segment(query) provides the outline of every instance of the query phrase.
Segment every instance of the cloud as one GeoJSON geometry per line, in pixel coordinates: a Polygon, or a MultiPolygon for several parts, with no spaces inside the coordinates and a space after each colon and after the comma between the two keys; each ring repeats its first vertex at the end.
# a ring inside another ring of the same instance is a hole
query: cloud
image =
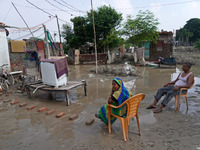
{"type": "Polygon", "coordinates": [[[119,0],[121,1],[117,0],[110,0],[110,4],[113,4],[110,6],[112,6],[118,11],[122,13],[124,15],[122,15],[125,20],[126,18],[126,16],[129,15],[133,15],[133,7],[131,3],[131,0],[119,0]]]}
{"type": "Polygon", "coordinates": [[[200,18],[200,12],[199,14],[200,6],[200,2],[198,1],[199,2],[195,1],[194,1],[192,2],[187,5],[187,9],[188,7],[187,11],[188,9],[187,13],[186,14],[188,17],[195,18],[195,17],[200,18]]]}
{"type": "Polygon", "coordinates": [[[158,16],[162,7],[160,3],[151,3],[150,6],[150,11],[154,13],[154,14],[158,14],[158,16]]]}

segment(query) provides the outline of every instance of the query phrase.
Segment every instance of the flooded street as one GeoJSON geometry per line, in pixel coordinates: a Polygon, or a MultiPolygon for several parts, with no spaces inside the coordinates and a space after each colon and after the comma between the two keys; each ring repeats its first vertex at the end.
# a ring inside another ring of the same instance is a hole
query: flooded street
{"type": "Polygon", "coordinates": [[[195,76],[195,86],[188,92],[189,108],[187,112],[185,100],[183,97],[179,112],[174,111],[175,98],[173,98],[161,114],[155,114],[150,110],[146,110],[146,107],[153,102],[154,95],[158,89],[166,83],[176,78],[181,71],[181,67],[168,69],[141,67],[137,67],[137,71],[141,74],[137,77],[127,76],[120,77],[124,82],[125,86],[134,94],[145,93],[146,97],[140,104],[139,111],[139,116],[141,132],[141,136],[138,135],[137,123],[135,119],[130,120],[129,142],[123,142],[122,128],[118,119],[112,126],[112,132],[110,135],[107,129],[101,121],[94,117],[94,114],[98,112],[101,106],[107,103],[108,96],[110,96],[112,79],[116,77],[111,75],[96,75],[88,70],[96,66],[87,65],[81,65],[77,66],[70,66],[69,76],[69,80],[77,81],[86,80],[87,84],[87,96],[84,95],[84,88],[80,87],[69,91],[69,98],[72,103],[68,106],[65,105],[66,102],[62,100],[64,93],[52,93],[50,98],[47,92],[38,91],[34,94],[32,99],[28,99],[26,93],[17,93],[16,87],[13,87],[9,94],[4,94],[0,96],[0,149],[3,150],[64,150],[91,150],[95,149],[102,150],[123,149],[130,150],[134,149],[147,150],[191,150],[200,149],[200,104],[199,100],[200,92],[200,71],[198,67],[192,66],[191,70],[195,76]],[[25,102],[29,105],[19,108],[19,104],[11,105],[10,102],[2,102],[7,99],[18,100],[22,103],[25,102]],[[38,112],[38,109],[45,106],[49,110],[53,109],[56,112],[48,115],[44,112],[38,112]],[[94,124],[88,126],[85,124],[86,120],[95,118],[94,124]],[[78,114],[78,118],[74,120],[68,120],[72,114],[78,114]],[[64,116],[58,119],[54,116],[61,112],[65,112],[64,116]],[[30,110],[25,109],[30,105],[36,105],[36,109],[30,110]]]}

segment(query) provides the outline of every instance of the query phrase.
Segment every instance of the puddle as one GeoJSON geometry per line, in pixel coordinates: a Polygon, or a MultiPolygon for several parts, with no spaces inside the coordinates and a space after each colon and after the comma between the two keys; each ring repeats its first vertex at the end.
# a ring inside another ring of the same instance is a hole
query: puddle
{"type": "MultiPolygon", "coordinates": [[[[49,93],[42,93],[39,97],[39,93],[30,100],[25,96],[21,96],[20,101],[29,103],[29,105],[37,103],[37,108],[45,106],[49,109],[54,109],[55,113],[49,116],[44,113],[39,113],[35,110],[27,111],[26,108],[20,108],[17,106],[13,106],[0,102],[0,118],[2,123],[0,125],[1,130],[0,145],[0,149],[25,149],[29,147],[33,149],[71,149],[79,142],[79,146],[84,143],[89,143],[93,140],[93,144],[100,142],[101,143],[111,142],[114,137],[116,142],[123,142],[122,139],[121,126],[119,120],[112,127],[113,133],[109,135],[107,129],[103,127],[104,125],[100,120],[96,119],[92,126],[86,126],[85,123],[86,119],[94,118],[94,114],[97,113],[101,106],[107,103],[108,98],[111,92],[112,79],[117,76],[109,75],[110,76],[93,74],[88,71],[95,66],[85,65],[80,66],[70,66],[69,76],[69,80],[80,81],[84,79],[87,83],[87,96],[84,96],[84,89],[81,87],[74,89],[69,92],[69,97],[71,101],[71,106],[65,106],[65,96],[61,93],[53,94],[53,98],[58,100],[47,99],[49,93]],[[68,120],[70,114],[78,114],[78,118],[73,121],[68,120]],[[55,118],[56,113],[65,112],[65,116],[60,118],[55,118]],[[41,144],[41,140],[46,142],[45,144],[41,144]]],[[[171,80],[175,79],[180,72],[181,65],[177,67],[179,68],[167,69],[141,67],[137,67],[142,77],[126,76],[120,77],[124,82],[124,84],[133,94],[144,93],[147,95],[140,105],[139,110],[140,125],[144,127],[150,125],[157,123],[159,121],[159,117],[155,117],[151,110],[146,110],[147,105],[153,102],[153,97],[157,90],[159,88],[171,80]]],[[[189,101],[189,110],[187,114],[194,114],[198,113],[200,106],[198,100],[196,100],[199,96],[200,87],[196,85],[200,83],[199,69],[193,68],[192,72],[195,74],[195,86],[188,93],[189,101]]],[[[186,106],[183,102],[180,109],[181,114],[186,114],[186,106]]],[[[136,120],[131,126],[133,131],[137,131],[136,120]]],[[[170,113],[174,113],[173,107],[166,111],[164,115],[170,113]]],[[[126,71],[130,70],[128,64],[125,64],[126,71]]],[[[174,106],[174,100],[171,100],[170,105],[174,106]]]]}

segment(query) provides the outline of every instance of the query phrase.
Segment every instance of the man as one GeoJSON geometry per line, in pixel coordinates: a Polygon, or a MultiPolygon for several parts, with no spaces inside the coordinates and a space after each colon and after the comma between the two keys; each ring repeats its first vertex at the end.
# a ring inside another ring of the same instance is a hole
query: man
{"type": "Polygon", "coordinates": [[[179,94],[180,90],[180,88],[188,88],[192,86],[194,81],[194,76],[191,71],[190,73],[191,64],[188,62],[187,62],[183,64],[182,68],[183,72],[182,72],[178,75],[177,79],[164,85],[164,87],[159,89],[156,94],[153,104],[152,104],[145,109],[152,109],[156,108],[153,112],[156,113],[162,112],[162,110],[168,103],[172,98],[174,96],[179,94]],[[163,101],[162,100],[161,106],[157,108],[156,106],[157,103],[161,98],[161,97],[166,94],[166,95],[163,101]],[[173,84],[175,85],[170,86],[168,85],[173,84]]]}

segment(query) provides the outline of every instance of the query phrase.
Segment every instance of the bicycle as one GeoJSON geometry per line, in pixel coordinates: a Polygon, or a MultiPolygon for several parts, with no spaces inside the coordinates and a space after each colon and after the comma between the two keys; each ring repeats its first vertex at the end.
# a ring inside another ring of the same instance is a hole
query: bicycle
{"type": "MultiPolygon", "coordinates": [[[[0,77],[4,79],[8,86],[9,85],[13,85],[15,83],[13,75],[8,72],[3,68],[6,66],[8,66],[8,64],[2,64],[4,65],[0,66],[0,77]]],[[[3,79],[2,82],[4,82],[3,79]]]]}
{"type": "Polygon", "coordinates": [[[8,88],[8,84],[7,84],[5,79],[1,77],[0,78],[0,91],[7,92],[8,88]]]}

